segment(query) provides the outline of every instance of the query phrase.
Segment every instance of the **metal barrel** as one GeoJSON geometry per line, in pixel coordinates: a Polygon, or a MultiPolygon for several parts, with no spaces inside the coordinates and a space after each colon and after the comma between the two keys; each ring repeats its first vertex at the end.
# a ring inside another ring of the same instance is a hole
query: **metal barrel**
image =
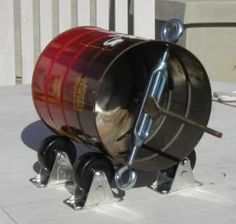
{"type": "MultiPolygon", "coordinates": [[[[208,78],[205,70],[197,58],[191,53],[180,46],[162,41],[147,40],[94,27],[77,27],[62,33],[49,43],[40,56],[34,70],[32,85],[32,94],[35,107],[40,117],[45,123],[50,128],[56,133],[95,147],[112,158],[117,163],[123,163],[131,146],[133,126],[141,100],[151,73],[161,56],[168,43],[170,54],[168,62],[168,80],[160,104],[164,108],[204,125],[208,124],[211,108],[211,90],[208,78]]],[[[149,138],[142,147],[134,164],[135,168],[146,170],[164,169],[174,165],[179,160],[190,154],[202,136],[203,132],[186,125],[177,120],[160,114],[155,120],[149,138]]]]}

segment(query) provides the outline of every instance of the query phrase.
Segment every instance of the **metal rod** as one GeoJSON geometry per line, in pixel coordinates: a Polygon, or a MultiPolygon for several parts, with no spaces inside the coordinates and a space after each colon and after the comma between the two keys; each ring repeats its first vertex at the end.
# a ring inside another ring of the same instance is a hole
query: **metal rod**
{"type": "MultiPolygon", "coordinates": [[[[149,96],[148,102],[149,106],[149,110],[151,108],[150,104],[152,104],[154,105],[156,110],[160,113],[167,116],[171,117],[184,123],[185,124],[187,124],[202,130],[203,131],[207,133],[216,137],[220,138],[224,135],[222,133],[206,126],[200,124],[194,121],[184,117],[180,115],[173,112],[167,110],[161,107],[159,104],[154,98],[150,97],[149,96]],[[151,100],[152,102],[149,101],[151,100]]],[[[154,115],[153,111],[152,113],[152,117],[154,115]]]]}

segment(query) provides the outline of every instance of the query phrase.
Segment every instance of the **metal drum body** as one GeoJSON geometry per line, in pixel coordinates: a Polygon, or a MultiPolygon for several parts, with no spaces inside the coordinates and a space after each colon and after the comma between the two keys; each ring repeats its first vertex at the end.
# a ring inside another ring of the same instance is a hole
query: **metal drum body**
{"type": "MultiPolygon", "coordinates": [[[[158,62],[167,42],[146,40],[93,27],[80,27],[66,31],[55,38],[41,54],[35,67],[32,84],[32,90],[35,107],[41,119],[57,134],[67,136],[73,139],[98,148],[113,159],[117,163],[124,162],[131,145],[132,129],[144,90],[152,71],[158,62]]],[[[169,110],[184,116],[202,124],[206,125],[210,116],[211,106],[211,91],[207,74],[198,59],[187,50],[174,44],[168,43],[170,48],[170,58],[168,64],[168,81],[160,104],[169,110]]],[[[173,119],[159,115],[153,126],[150,137],[141,149],[137,156],[134,167],[139,169],[148,170],[164,169],[174,165],[179,160],[191,153],[203,134],[201,130],[193,128],[173,119]]]]}

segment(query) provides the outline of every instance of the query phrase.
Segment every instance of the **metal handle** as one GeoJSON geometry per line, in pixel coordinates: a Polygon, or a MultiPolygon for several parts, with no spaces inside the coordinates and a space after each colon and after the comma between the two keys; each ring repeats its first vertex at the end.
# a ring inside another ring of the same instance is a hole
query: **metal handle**
{"type": "Polygon", "coordinates": [[[177,42],[180,37],[182,34],[184,30],[184,26],[182,22],[178,19],[172,19],[164,23],[164,24],[161,29],[161,40],[171,42],[177,42]]]}
{"type": "Polygon", "coordinates": [[[129,189],[133,188],[136,183],[137,179],[137,174],[130,166],[126,165],[124,166],[123,166],[118,169],[117,170],[115,174],[115,180],[117,188],[124,191],[129,189]],[[123,182],[122,177],[128,170],[128,179],[126,183],[123,182]]]}

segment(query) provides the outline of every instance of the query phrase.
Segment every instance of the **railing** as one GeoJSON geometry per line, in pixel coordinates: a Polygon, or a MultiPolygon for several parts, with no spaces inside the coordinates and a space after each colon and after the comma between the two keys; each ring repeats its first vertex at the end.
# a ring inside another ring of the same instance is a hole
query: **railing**
{"type": "Polygon", "coordinates": [[[35,63],[40,53],[51,39],[58,34],[72,27],[78,26],[91,25],[149,38],[155,38],[155,0],[1,0],[0,5],[0,85],[9,85],[30,83],[35,63]]]}

